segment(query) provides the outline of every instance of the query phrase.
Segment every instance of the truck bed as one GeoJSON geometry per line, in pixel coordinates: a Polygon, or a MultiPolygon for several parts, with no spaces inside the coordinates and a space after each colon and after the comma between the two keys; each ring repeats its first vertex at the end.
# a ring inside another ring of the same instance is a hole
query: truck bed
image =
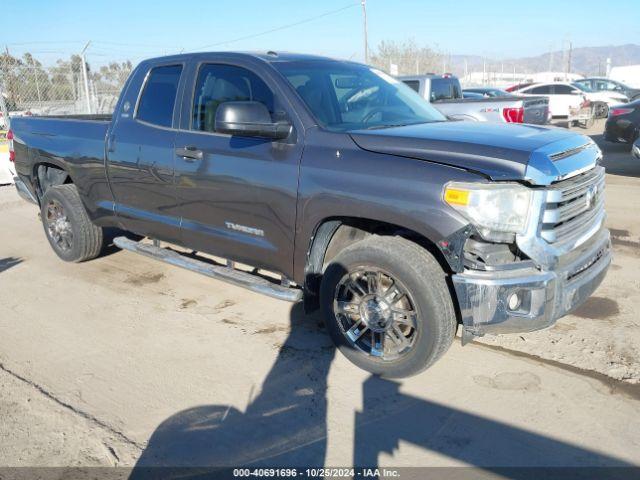
{"type": "MultiPolygon", "coordinates": [[[[43,117],[31,116],[15,117],[11,119],[11,128],[14,133],[14,138],[18,140],[14,142],[16,158],[15,165],[17,176],[30,185],[33,177],[38,175],[39,165],[52,165],[66,172],[79,189],[83,200],[91,198],[106,184],[105,173],[105,142],[110,123],[111,115],[66,115],[43,117]]],[[[85,205],[93,214],[94,207],[90,200],[85,205]]]]}

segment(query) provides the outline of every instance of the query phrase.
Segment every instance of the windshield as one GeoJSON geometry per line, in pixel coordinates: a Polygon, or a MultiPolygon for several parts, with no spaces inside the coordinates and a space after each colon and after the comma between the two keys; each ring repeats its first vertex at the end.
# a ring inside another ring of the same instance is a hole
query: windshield
{"type": "Polygon", "coordinates": [[[591,88],[583,84],[578,83],[574,83],[571,85],[585,92],[593,92],[595,91],[591,88]]]}
{"type": "Polygon", "coordinates": [[[363,129],[383,128],[402,125],[446,121],[445,117],[409,87],[384,72],[364,65],[327,61],[309,61],[307,62],[275,63],[274,65],[285,77],[295,89],[320,125],[330,130],[342,132],[363,129]]]}

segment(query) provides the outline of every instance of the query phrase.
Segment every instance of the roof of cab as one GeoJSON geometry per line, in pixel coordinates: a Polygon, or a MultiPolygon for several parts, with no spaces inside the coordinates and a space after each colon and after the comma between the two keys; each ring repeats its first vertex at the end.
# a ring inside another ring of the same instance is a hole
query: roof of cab
{"type": "MultiPolygon", "coordinates": [[[[244,52],[223,51],[219,52],[203,52],[179,54],[152,58],[144,60],[144,62],[153,63],[160,62],[193,60],[191,59],[204,60],[212,58],[224,58],[228,59],[251,58],[258,59],[268,63],[299,61],[337,61],[342,62],[343,60],[334,59],[329,57],[307,54],[301,54],[297,53],[268,51],[262,52],[244,52]]],[[[345,60],[345,62],[354,63],[354,62],[345,60]]]]}

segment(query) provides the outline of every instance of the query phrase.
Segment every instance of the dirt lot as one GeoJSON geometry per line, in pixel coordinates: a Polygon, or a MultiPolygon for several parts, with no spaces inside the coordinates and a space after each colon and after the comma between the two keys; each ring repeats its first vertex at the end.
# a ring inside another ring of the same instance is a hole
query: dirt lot
{"type": "MultiPolygon", "coordinates": [[[[235,465],[253,462],[275,465],[452,465],[497,466],[640,465],[640,332],[637,311],[640,307],[640,166],[622,146],[603,145],[607,170],[608,223],[614,236],[615,261],[605,282],[584,307],[549,330],[523,335],[484,338],[462,348],[457,341],[443,360],[422,375],[395,383],[372,378],[336,354],[317,317],[304,316],[300,308],[116,250],[94,261],[74,266],[60,262],[49,248],[33,207],[18,199],[12,188],[0,186],[0,466],[125,465],[235,465]]],[[[590,133],[599,141],[600,123],[590,133]]]]}

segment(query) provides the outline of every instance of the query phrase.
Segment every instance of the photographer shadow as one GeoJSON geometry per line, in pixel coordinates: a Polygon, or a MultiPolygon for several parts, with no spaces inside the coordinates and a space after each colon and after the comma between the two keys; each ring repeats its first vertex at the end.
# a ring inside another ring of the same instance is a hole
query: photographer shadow
{"type": "Polygon", "coordinates": [[[163,422],[152,435],[130,478],[173,478],[174,472],[154,467],[175,467],[266,466],[298,465],[323,466],[326,452],[327,434],[327,380],[329,369],[336,352],[325,332],[321,333],[317,318],[306,317],[300,303],[293,306],[290,319],[292,331],[280,349],[276,360],[264,381],[260,391],[243,413],[233,406],[217,405],[198,406],[179,412],[163,422]]]}
{"type": "MultiPolygon", "coordinates": [[[[327,376],[336,352],[315,317],[304,316],[301,303],[292,308],[290,334],[280,349],[276,361],[265,379],[261,390],[244,412],[227,405],[210,405],[194,407],[178,413],[163,422],[154,432],[131,474],[130,479],[185,478],[233,478],[230,467],[325,467],[327,446],[327,376]]],[[[402,441],[487,472],[497,472],[504,478],[525,479],[536,472],[521,467],[630,467],[628,463],[616,458],[531,431],[431,401],[401,393],[399,383],[371,376],[363,383],[363,409],[355,412],[354,425],[353,466],[376,469],[381,453],[394,454],[402,441]]],[[[599,471],[599,478],[607,478],[606,472],[599,471]]]]}

